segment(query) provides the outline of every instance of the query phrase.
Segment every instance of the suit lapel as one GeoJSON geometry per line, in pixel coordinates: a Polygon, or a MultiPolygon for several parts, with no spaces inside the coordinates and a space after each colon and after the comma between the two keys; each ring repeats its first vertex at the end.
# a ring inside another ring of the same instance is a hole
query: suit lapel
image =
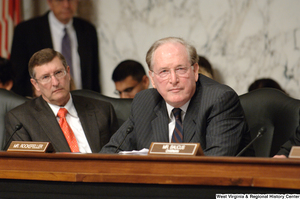
{"type": "Polygon", "coordinates": [[[169,119],[166,107],[165,101],[163,100],[162,99],[154,109],[154,113],[155,112],[157,117],[153,119],[151,123],[153,131],[154,136],[154,140],[152,141],[159,142],[169,142],[169,134],[168,127],[169,119]]]}
{"type": "MultiPolygon", "coordinates": [[[[183,122],[184,134],[184,139],[183,141],[187,143],[191,141],[195,134],[197,129],[196,127],[197,123],[197,119],[200,107],[201,99],[201,94],[199,91],[200,87],[199,89],[198,85],[194,95],[191,100],[188,107],[186,115],[183,122]]],[[[200,133],[199,131],[198,133],[200,133]]]]}
{"type": "Polygon", "coordinates": [[[35,118],[43,130],[43,132],[37,132],[40,133],[45,133],[51,142],[51,144],[56,148],[60,148],[62,152],[63,151],[70,151],[69,145],[68,144],[60,127],[57,121],[56,116],[54,116],[53,112],[49,106],[43,99],[44,98],[40,97],[36,100],[36,103],[34,109],[36,111],[35,118]]]}
{"type": "Polygon", "coordinates": [[[93,152],[98,151],[100,151],[94,147],[99,145],[100,144],[99,140],[101,140],[99,133],[95,133],[100,131],[99,130],[97,126],[98,123],[95,114],[95,108],[92,104],[88,103],[82,98],[79,99],[78,96],[74,96],[72,95],[74,105],[76,109],[79,118],[83,129],[90,147],[93,152]]]}

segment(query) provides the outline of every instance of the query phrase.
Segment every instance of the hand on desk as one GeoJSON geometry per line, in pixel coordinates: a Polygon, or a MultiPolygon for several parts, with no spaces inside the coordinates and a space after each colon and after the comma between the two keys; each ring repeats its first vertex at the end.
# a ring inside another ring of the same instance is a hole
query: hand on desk
{"type": "Polygon", "coordinates": [[[276,155],[274,156],[272,157],[274,158],[288,158],[284,155],[276,155]]]}

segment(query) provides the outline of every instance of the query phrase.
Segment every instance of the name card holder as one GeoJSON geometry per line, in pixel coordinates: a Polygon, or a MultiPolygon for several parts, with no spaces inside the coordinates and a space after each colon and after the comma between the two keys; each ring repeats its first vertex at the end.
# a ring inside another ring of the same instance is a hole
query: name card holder
{"type": "Polygon", "coordinates": [[[172,143],[156,142],[152,142],[149,150],[148,155],[168,155],[187,156],[204,156],[203,150],[202,149],[199,143],[172,143]]]}
{"type": "Polygon", "coordinates": [[[22,141],[12,141],[8,149],[6,150],[9,152],[26,152],[43,153],[54,153],[55,151],[51,143],[49,142],[40,142],[22,141]]]}
{"type": "Polygon", "coordinates": [[[300,146],[293,146],[291,149],[290,153],[289,154],[289,158],[300,158],[300,146]]]}

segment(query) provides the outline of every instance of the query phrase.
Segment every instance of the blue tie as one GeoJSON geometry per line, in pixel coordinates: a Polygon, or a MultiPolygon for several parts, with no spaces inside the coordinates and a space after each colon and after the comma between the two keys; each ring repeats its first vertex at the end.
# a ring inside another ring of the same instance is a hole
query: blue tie
{"type": "Polygon", "coordinates": [[[181,117],[181,109],[179,108],[174,108],[172,111],[174,115],[175,119],[175,127],[172,137],[172,143],[182,143],[183,141],[183,129],[181,117]]]}
{"type": "Polygon", "coordinates": [[[65,58],[68,65],[69,65],[71,74],[73,78],[72,58],[71,45],[70,37],[69,36],[66,28],[64,28],[65,35],[63,36],[62,43],[62,49],[61,47],[62,54],[65,58]]]}

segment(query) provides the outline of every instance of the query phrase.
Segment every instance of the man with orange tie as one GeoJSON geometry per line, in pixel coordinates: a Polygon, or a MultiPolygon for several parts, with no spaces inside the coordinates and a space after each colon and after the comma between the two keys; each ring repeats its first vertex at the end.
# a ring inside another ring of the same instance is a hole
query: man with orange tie
{"type": "Polygon", "coordinates": [[[6,136],[7,142],[15,130],[16,125],[22,124],[22,128],[13,135],[12,140],[33,141],[38,141],[51,142],[56,152],[75,152],[90,153],[99,152],[102,147],[108,142],[113,133],[117,130],[118,126],[116,116],[113,108],[111,104],[106,102],[79,96],[72,96],[70,93],[70,69],[66,62],[65,58],[58,52],[48,48],[36,52],[30,59],[28,68],[31,78],[30,80],[37,91],[41,92],[41,96],[25,103],[7,113],[5,122],[6,128],[6,136]]]}
{"type": "MultiPolygon", "coordinates": [[[[20,95],[27,96],[32,96],[33,93],[32,88],[27,70],[27,65],[31,56],[36,52],[45,48],[51,48],[63,54],[68,63],[75,87],[78,89],[89,89],[97,92],[101,92],[99,77],[99,55],[97,31],[94,25],[80,18],[75,16],[79,4],[79,0],[46,0],[50,9],[44,15],[24,21],[17,25],[14,31],[13,40],[11,48],[11,55],[10,59],[16,76],[12,91],[20,95]]],[[[86,3],[82,0],[82,4],[86,3]]]]}

